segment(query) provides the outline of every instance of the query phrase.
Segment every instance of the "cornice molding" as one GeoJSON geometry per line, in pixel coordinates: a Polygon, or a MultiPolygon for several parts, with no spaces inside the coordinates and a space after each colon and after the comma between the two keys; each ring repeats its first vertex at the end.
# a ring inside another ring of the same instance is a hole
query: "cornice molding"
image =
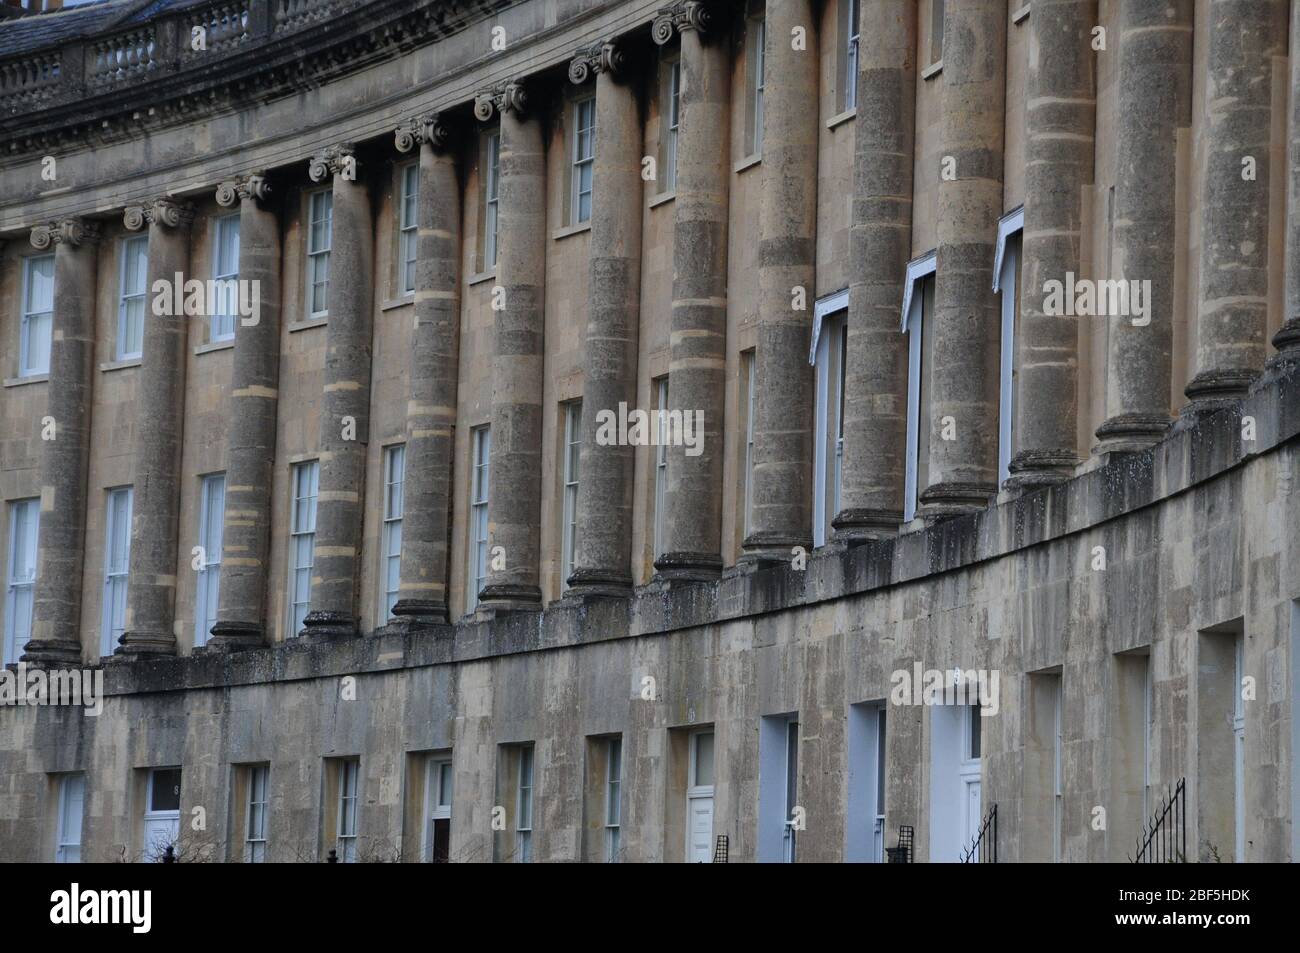
{"type": "Polygon", "coordinates": [[[100,235],[99,224],[83,218],[69,218],[38,224],[31,229],[30,244],[38,250],[46,250],[52,245],[65,244],[72,247],[93,245],[98,242],[100,235]]]}

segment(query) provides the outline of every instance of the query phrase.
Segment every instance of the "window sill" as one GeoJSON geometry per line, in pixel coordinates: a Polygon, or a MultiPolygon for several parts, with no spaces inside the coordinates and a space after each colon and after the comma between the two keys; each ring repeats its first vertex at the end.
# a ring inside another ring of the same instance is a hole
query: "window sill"
{"type": "Polygon", "coordinates": [[[1030,10],[1030,5],[1027,1],[1020,9],[1012,14],[1012,24],[1019,24],[1028,17],[1030,10]]]}
{"type": "Polygon", "coordinates": [[[588,221],[575,225],[567,226],[552,233],[552,240],[559,240],[591,230],[591,223],[588,221]]]}
{"type": "Polygon", "coordinates": [[[856,118],[856,107],[852,107],[832,117],[826,121],[826,128],[833,129],[842,124],[848,121],[856,118]]]}
{"type": "Polygon", "coordinates": [[[49,376],[48,372],[46,373],[27,375],[3,380],[3,385],[5,388],[22,386],[24,385],[48,382],[49,376]]]}
{"type": "Polygon", "coordinates": [[[676,195],[675,190],[671,190],[658,195],[651,198],[648,204],[648,208],[655,208],[659,206],[675,200],[676,195]]]}
{"type": "Polygon", "coordinates": [[[467,286],[471,286],[495,279],[496,275],[496,271],[494,267],[493,269],[475,274],[466,279],[467,286]]]}
{"type": "Polygon", "coordinates": [[[936,61],[922,71],[920,75],[922,80],[929,80],[942,73],[943,61],[941,59],[936,61]]]}
{"type": "Polygon", "coordinates": [[[236,342],[232,339],[228,339],[199,345],[194,348],[194,355],[199,355],[233,348],[236,342]]]}
{"type": "Polygon", "coordinates": [[[381,312],[392,310],[400,307],[412,305],[415,301],[414,292],[406,294],[402,297],[386,301],[381,304],[381,312]]]}
{"type": "Polygon", "coordinates": [[[290,333],[326,326],[328,323],[328,317],[321,317],[293,322],[287,327],[290,333]]]}
{"type": "Polygon", "coordinates": [[[105,373],[129,368],[140,367],[143,359],[139,357],[101,363],[98,370],[105,373]]]}
{"type": "Polygon", "coordinates": [[[733,173],[739,173],[761,163],[762,155],[758,153],[749,156],[741,160],[733,166],[733,173]]]}

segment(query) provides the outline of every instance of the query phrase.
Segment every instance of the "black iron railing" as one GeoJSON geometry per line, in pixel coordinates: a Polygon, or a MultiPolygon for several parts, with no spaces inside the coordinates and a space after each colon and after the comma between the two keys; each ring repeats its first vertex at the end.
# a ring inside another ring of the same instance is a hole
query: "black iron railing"
{"type": "Polygon", "coordinates": [[[717,836],[715,850],[712,863],[728,863],[729,849],[729,838],[727,834],[721,834],[717,836]]]}
{"type": "Polygon", "coordinates": [[[1144,825],[1136,844],[1136,855],[1130,860],[1135,863],[1187,863],[1186,842],[1186,802],[1185,779],[1179,779],[1174,787],[1170,789],[1160,807],[1144,825]]]}
{"type": "Polygon", "coordinates": [[[886,863],[911,863],[913,850],[914,830],[912,826],[905,825],[900,826],[897,846],[885,849],[886,853],[886,863]]]}
{"type": "Polygon", "coordinates": [[[994,803],[982,821],[979,830],[968,847],[962,851],[961,863],[998,863],[998,851],[997,804],[994,803]]]}

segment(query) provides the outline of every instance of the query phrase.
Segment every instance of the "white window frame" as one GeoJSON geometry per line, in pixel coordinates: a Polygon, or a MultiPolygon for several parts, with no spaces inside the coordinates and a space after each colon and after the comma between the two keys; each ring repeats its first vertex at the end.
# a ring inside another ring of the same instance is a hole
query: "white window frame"
{"type": "Polygon", "coordinates": [[[56,840],[55,863],[81,863],[81,838],[84,825],[85,773],[72,773],[60,776],[58,780],[58,812],[56,840]]]}
{"type": "Polygon", "coordinates": [[[604,788],[605,800],[604,822],[605,836],[605,863],[615,863],[620,860],[621,828],[622,743],[622,737],[610,737],[605,744],[606,768],[604,788]]]}
{"type": "Polygon", "coordinates": [[[668,481],[667,466],[668,388],[670,379],[666,375],[653,381],[656,393],[656,422],[654,500],[653,528],[654,534],[654,555],[656,560],[664,554],[666,545],[666,497],[668,481]]]}
{"type": "MultiPolygon", "coordinates": [[[[146,861],[160,862],[163,858],[163,852],[151,856],[149,848],[161,846],[157,841],[151,842],[149,838],[150,822],[168,822],[177,832],[175,836],[179,836],[179,824],[180,812],[179,805],[180,791],[177,792],[178,808],[170,810],[156,810],[152,808],[155,783],[159,773],[166,771],[180,771],[181,783],[183,783],[183,772],[180,766],[165,766],[147,770],[145,797],[145,810],[143,815],[144,841],[142,848],[146,861]]],[[[173,839],[172,846],[176,843],[173,839]]]]}
{"type": "Polygon", "coordinates": [[[107,490],[105,531],[104,594],[101,615],[101,656],[106,657],[113,656],[118,639],[125,629],[128,589],[128,579],[132,538],[133,487],[113,487],[107,490]],[[123,558],[119,564],[113,560],[114,538],[119,533],[123,534],[123,558]],[[118,500],[125,503],[119,507],[118,500]]]}
{"type": "Polygon", "coordinates": [[[498,130],[487,134],[485,150],[484,199],[485,218],[484,225],[484,271],[491,271],[496,267],[499,248],[498,244],[500,216],[499,195],[500,173],[500,132],[498,130]]]}
{"type": "Polygon", "coordinates": [[[265,863],[267,850],[267,833],[269,809],[269,767],[265,765],[250,765],[247,769],[247,797],[245,806],[244,847],[244,862],[249,863],[265,863]]]}
{"type": "Polygon", "coordinates": [[[856,81],[860,43],[860,0],[842,0],[847,6],[845,65],[843,108],[845,112],[856,108],[856,81]]]}
{"type": "Polygon", "coordinates": [[[572,159],[570,174],[571,189],[570,224],[574,226],[590,222],[592,213],[594,174],[594,160],[596,140],[596,100],[593,94],[574,101],[572,114],[574,127],[571,143],[572,159]],[[584,113],[589,110],[590,124],[584,124],[584,113]],[[584,196],[588,202],[584,218],[582,204],[584,196]],[[584,132],[587,136],[588,147],[583,149],[583,138],[584,132]]]}
{"type": "Polygon", "coordinates": [[[238,306],[240,216],[238,212],[214,218],[212,226],[212,265],[213,279],[218,289],[218,307],[209,320],[209,339],[211,343],[234,340],[238,306]],[[233,228],[233,261],[222,261],[222,253],[226,238],[233,228]]]}
{"type": "Polygon", "coordinates": [[[904,523],[915,518],[918,502],[918,458],[920,415],[921,379],[924,364],[922,351],[923,331],[923,295],[919,293],[921,282],[936,272],[937,257],[934,250],[908,262],[905,281],[901,332],[909,334],[908,403],[904,512],[904,523]]]}
{"type": "Polygon", "coordinates": [[[31,638],[34,613],[34,589],[39,563],[39,540],[40,498],[29,498],[10,501],[7,512],[9,533],[6,567],[6,594],[4,610],[3,664],[18,663],[25,646],[31,638]]]}
{"type": "MultiPolygon", "coordinates": [[[[685,829],[685,857],[691,857],[692,839],[692,801],[698,799],[713,800],[715,792],[716,772],[716,735],[714,727],[708,726],[692,730],[688,736],[687,755],[687,780],[686,799],[687,805],[685,829]],[[699,777],[700,741],[706,735],[709,739],[710,784],[702,784],[699,777]]],[[[710,837],[711,842],[713,837],[711,830],[710,837]]]]}
{"type": "Polygon", "coordinates": [[[379,576],[378,625],[385,625],[392,616],[392,610],[400,596],[400,575],[404,506],[405,444],[399,443],[384,447],[384,491],[379,576]]]}
{"type": "Polygon", "coordinates": [[[744,487],[743,536],[748,537],[752,526],[752,497],[754,478],[755,448],[756,372],[756,349],[750,349],[741,353],[742,369],[746,394],[746,416],[744,442],[744,468],[743,475],[744,487]]]}
{"type": "Polygon", "coordinates": [[[516,791],[516,803],[515,822],[516,844],[515,861],[521,863],[529,863],[532,859],[532,845],[535,773],[534,745],[519,745],[518,754],[518,773],[516,791]]]}
{"type": "Polygon", "coordinates": [[[140,359],[142,355],[145,317],[148,309],[148,235],[126,236],[122,241],[119,274],[119,289],[118,322],[116,340],[116,360],[121,361],[140,359]],[[140,348],[135,350],[128,350],[128,324],[130,308],[137,300],[140,304],[140,348]],[[145,273],[140,289],[136,291],[128,291],[131,266],[139,256],[143,256],[145,273]]]}
{"type": "Polygon", "coordinates": [[[26,377],[48,374],[53,335],[54,285],[55,255],[49,254],[23,257],[22,282],[20,305],[21,310],[18,377],[26,377]],[[31,300],[33,292],[33,273],[38,265],[49,268],[48,284],[49,290],[48,308],[42,308],[31,300]],[[43,339],[43,356],[43,360],[33,361],[33,338],[39,326],[43,339]]]}
{"type": "Polygon", "coordinates": [[[442,820],[450,822],[452,814],[454,779],[454,772],[452,768],[452,758],[450,754],[432,756],[427,760],[424,799],[424,825],[422,855],[424,862],[432,862],[435,843],[435,822],[442,820]],[[444,779],[444,767],[448,773],[444,779]]]}
{"type": "Polygon", "coordinates": [[[680,125],[681,59],[678,55],[664,62],[668,69],[668,93],[666,106],[665,157],[664,192],[674,191],[676,186],[677,156],[680,125]]]}
{"type": "Polygon", "coordinates": [[[418,257],[419,162],[410,162],[400,167],[399,177],[400,185],[400,195],[397,209],[399,236],[398,273],[400,294],[407,296],[414,296],[416,283],[416,264],[418,257]]]}
{"type": "Polygon", "coordinates": [[[1020,242],[1015,239],[1023,235],[1024,213],[1022,206],[1005,215],[999,222],[995,256],[993,291],[1000,294],[1001,314],[1000,398],[999,409],[999,484],[1004,483],[1010,476],[1009,466],[1013,455],[1014,421],[1016,406],[1015,383],[1016,364],[1015,357],[1015,319],[1018,300],[1017,275],[1020,256],[1020,242]]]}
{"type": "Polygon", "coordinates": [[[815,367],[815,414],[813,538],[815,548],[825,545],[830,534],[830,522],[838,511],[840,499],[843,439],[843,397],[845,361],[844,350],[848,313],[848,290],[844,289],[815,302],[813,336],[808,362],[815,367]],[[829,333],[823,333],[823,328],[830,328],[829,333]]]}
{"type": "Polygon", "coordinates": [[[488,509],[489,504],[491,436],[490,427],[486,425],[471,429],[471,447],[469,488],[470,492],[469,507],[466,586],[466,614],[475,612],[478,602],[478,596],[487,577],[489,538],[488,509]]]}
{"type": "Polygon", "coordinates": [[[328,317],[332,240],[332,189],[328,187],[309,192],[307,206],[307,249],[305,275],[305,308],[309,321],[328,317]],[[324,224],[324,244],[316,244],[314,227],[318,224],[324,224]],[[324,308],[317,308],[315,290],[318,285],[323,287],[324,308]]]}
{"type": "Polygon", "coordinates": [[[850,705],[847,737],[848,759],[845,862],[884,862],[885,796],[885,746],[886,705],[878,701],[868,701],[850,705]]]}
{"type": "Polygon", "coordinates": [[[306,460],[291,465],[290,490],[291,496],[287,588],[288,628],[287,637],[294,637],[302,628],[298,607],[302,607],[302,618],[310,611],[311,593],[311,575],[314,564],[314,551],[319,483],[319,460],[306,460]],[[298,589],[296,584],[300,574],[305,574],[307,592],[305,600],[297,599],[298,589]],[[299,558],[300,548],[311,554],[310,563],[302,564],[299,558]],[[307,519],[299,519],[299,505],[305,507],[307,519]]]}
{"type": "Polygon", "coordinates": [[[201,476],[200,497],[199,546],[202,551],[202,562],[196,577],[195,620],[194,646],[206,645],[218,613],[224,527],[225,487],[225,473],[217,473],[201,476]]]}
{"type": "Polygon", "coordinates": [[[751,17],[750,24],[755,32],[755,37],[753,50],[754,62],[750,77],[753,101],[753,131],[751,155],[758,156],[762,154],[763,139],[766,44],[766,18],[765,13],[751,17]]]}
{"type": "Polygon", "coordinates": [[[338,863],[357,863],[358,804],[359,800],[359,759],[345,758],[338,761],[338,794],[336,836],[336,848],[338,863]]]}
{"type": "Polygon", "coordinates": [[[786,723],[785,766],[785,817],[783,841],[783,859],[785,863],[794,863],[797,857],[796,842],[797,837],[796,820],[793,813],[797,806],[798,772],[799,724],[797,715],[792,715],[786,723]]]}
{"type": "Polygon", "coordinates": [[[578,490],[580,474],[580,457],[582,437],[582,399],[565,402],[564,437],[564,448],[562,464],[563,489],[560,592],[569,588],[568,580],[573,571],[576,548],[578,490]]]}

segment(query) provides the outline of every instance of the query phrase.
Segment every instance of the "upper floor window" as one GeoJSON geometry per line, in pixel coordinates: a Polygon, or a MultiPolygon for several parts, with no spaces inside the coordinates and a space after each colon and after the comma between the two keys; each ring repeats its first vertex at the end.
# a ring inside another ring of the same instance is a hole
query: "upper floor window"
{"type": "Polygon", "coordinates": [[[568,587],[568,580],[573,571],[576,546],[577,512],[580,453],[582,433],[582,400],[575,400],[564,403],[563,503],[562,550],[560,587],[562,591],[568,587]]]}
{"type": "Polygon", "coordinates": [[[489,271],[496,266],[498,253],[499,219],[500,132],[493,132],[487,136],[485,145],[484,204],[484,270],[489,271]]]}
{"type": "Polygon", "coordinates": [[[576,225],[590,221],[591,216],[596,124],[595,96],[576,101],[573,108],[574,122],[573,149],[571,180],[572,195],[571,210],[571,224],[576,225]]]}
{"type": "Polygon", "coordinates": [[[999,421],[999,484],[1005,482],[1010,475],[1010,464],[1015,451],[1015,431],[1014,424],[1017,411],[1017,389],[1019,369],[1015,351],[1020,309],[1020,277],[1021,241],[1024,217],[1023,208],[1019,208],[1003,217],[999,224],[996,251],[994,291],[1000,292],[1001,306],[1000,412],[999,421]]]}
{"type": "Polygon", "coordinates": [[[222,554],[225,478],[223,474],[213,474],[202,477],[199,533],[200,567],[197,573],[195,647],[205,645],[217,620],[222,554]]]}
{"type": "Polygon", "coordinates": [[[933,251],[908,263],[907,268],[902,330],[909,335],[908,402],[904,520],[909,521],[916,516],[919,494],[928,484],[931,425],[929,418],[929,361],[932,350],[936,255],[933,251]]]}
{"type": "Polygon", "coordinates": [[[843,52],[842,91],[841,101],[844,112],[856,107],[856,82],[858,70],[860,32],[859,15],[860,0],[841,0],[841,7],[844,17],[841,33],[846,39],[843,52]]]}
{"type": "Polygon", "coordinates": [[[19,360],[19,376],[30,376],[48,373],[52,332],[53,306],[54,254],[24,258],[19,360]]]}
{"type": "Polygon", "coordinates": [[[108,490],[106,512],[104,590],[101,627],[101,656],[110,657],[125,630],[127,599],[127,588],[130,556],[133,492],[131,487],[121,487],[108,490]]]}
{"type": "Polygon", "coordinates": [[[756,365],[756,351],[751,349],[741,353],[742,391],[745,410],[744,429],[743,506],[743,535],[748,536],[751,527],[752,511],[752,492],[755,457],[755,417],[756,395],[755,379],[756,365]]]}
{"type": "Polygon", "coordinates": [[[37,568],[37,549],[39,518],[39,498],[12,501],[9,505],[9,539],[4,624],[3,664],[17,663],[31,636],[34,601],[34,586],[37,568]]]}
{"type": "Polygon", "coordinates": [[[662,131],[664,145],[661,156],[662,170],[659,180],[660,184],[659,192],[672,192],[676,185],[678,140],[680,123],[681,101],[681,64],[679,56],[669,60],[664,60],[665,76],[663,92],[662,131]]]}
{"type": "Polygon", "coordinates": [[[490,429],[486,426],[473,429],[471,433],[471,454],[469,537],[466,596],[466,613],[473,612],[477,606],[479,593],[486,581],[488,565],[488,505],[490,458],[490,429]]]}
{"type": "Polygon", "coordinates": [[[664,554],[666,547],[666,495],[668,482],[667,461],[668,389],[669,381],[668,377],[664,376],[653,381],[656,398],[656,426],[658,430],[655,446],[654,503],[654,554],[656,559],[664,554]]]}
{"type": "Polygon", "coordinates": [[[929,42],[929,61],[926,68],[941,65],[943,53],[943,39],[945,27],[945,0],[931,0],[930,7],[929,42]]]}
{"type": "Polygon", "coordinates": [[[816,438],[815,446],[814,521],[813,532],[814,546],[824,545],[831,535],[831,523],[839,509],[842,480],[843,429],[847,333],[847,306],[848,294],[845,290],[818,301],[815,306],[814,316],[816,336],[812,358],[816,368],[815,412],[816,438]]]}
{"type": "Polygon", "coordinates": [[[328,314],[328,300],[330,256],[332,241],[332,192],[328,189],[311,192],[309,200],[308,255],[307,280],[307,314],[309,318],[321,318],[328,314]]]}
{"type": "Polygon", "coordinates": [[[418,203],[419,169],[418,163],[412,163],[401,167],[401,193],[399,209],[399,259],[400,287],[403,294],[412,294],[415,290],[416,277],[415,273],[418,248],[418,203]]]}
{"type": "Polygon", "coordinates": [[[295,635],[302,630],[310,606],[312,568],[314,564],[314,547],[319,479],[319,461],[312,460],[295,464],[292,469],[292,499],[291,503],[288,582],[290,620],[290,636],[295,635]]]}
{"type": "Polygon", "coordinates": [[[116,356],[118,360],[138,359],[142,356],[143,334],[146,303],[148,260],[148,240],[146,235],[127,237],[121,245],[122,256],[120,276],[119,311],[116,356]]]}
{"type": "Polygon", "coordinates": [[[213,232],[213,278],[218,290],[218,307],[210,319],[209,340],[213,342],[233,340],[235,336],[235,324],[238,311],[238,291],[240,220],[239,213],[222,216],[215,220],[213,232]]]}
{"type": "Polygon", "coordinates": [[[385,448],[385,461],[384,509],[380,574],[381,580],[381,600],[380,625],[387,622],[399,597],[404,495],[405,445],[399,444],[385,448]]]}
{"type": "Polygon", "coordinates": [[[748,41],[747,54],[749,65],[747,80],[748,91],[747,150],[750,155],[760,155],[762,150],[764,113],[765,61],[766,27],[765,14],[761,4],[756,4],[748,19],[747,32],[748,41]]]}

